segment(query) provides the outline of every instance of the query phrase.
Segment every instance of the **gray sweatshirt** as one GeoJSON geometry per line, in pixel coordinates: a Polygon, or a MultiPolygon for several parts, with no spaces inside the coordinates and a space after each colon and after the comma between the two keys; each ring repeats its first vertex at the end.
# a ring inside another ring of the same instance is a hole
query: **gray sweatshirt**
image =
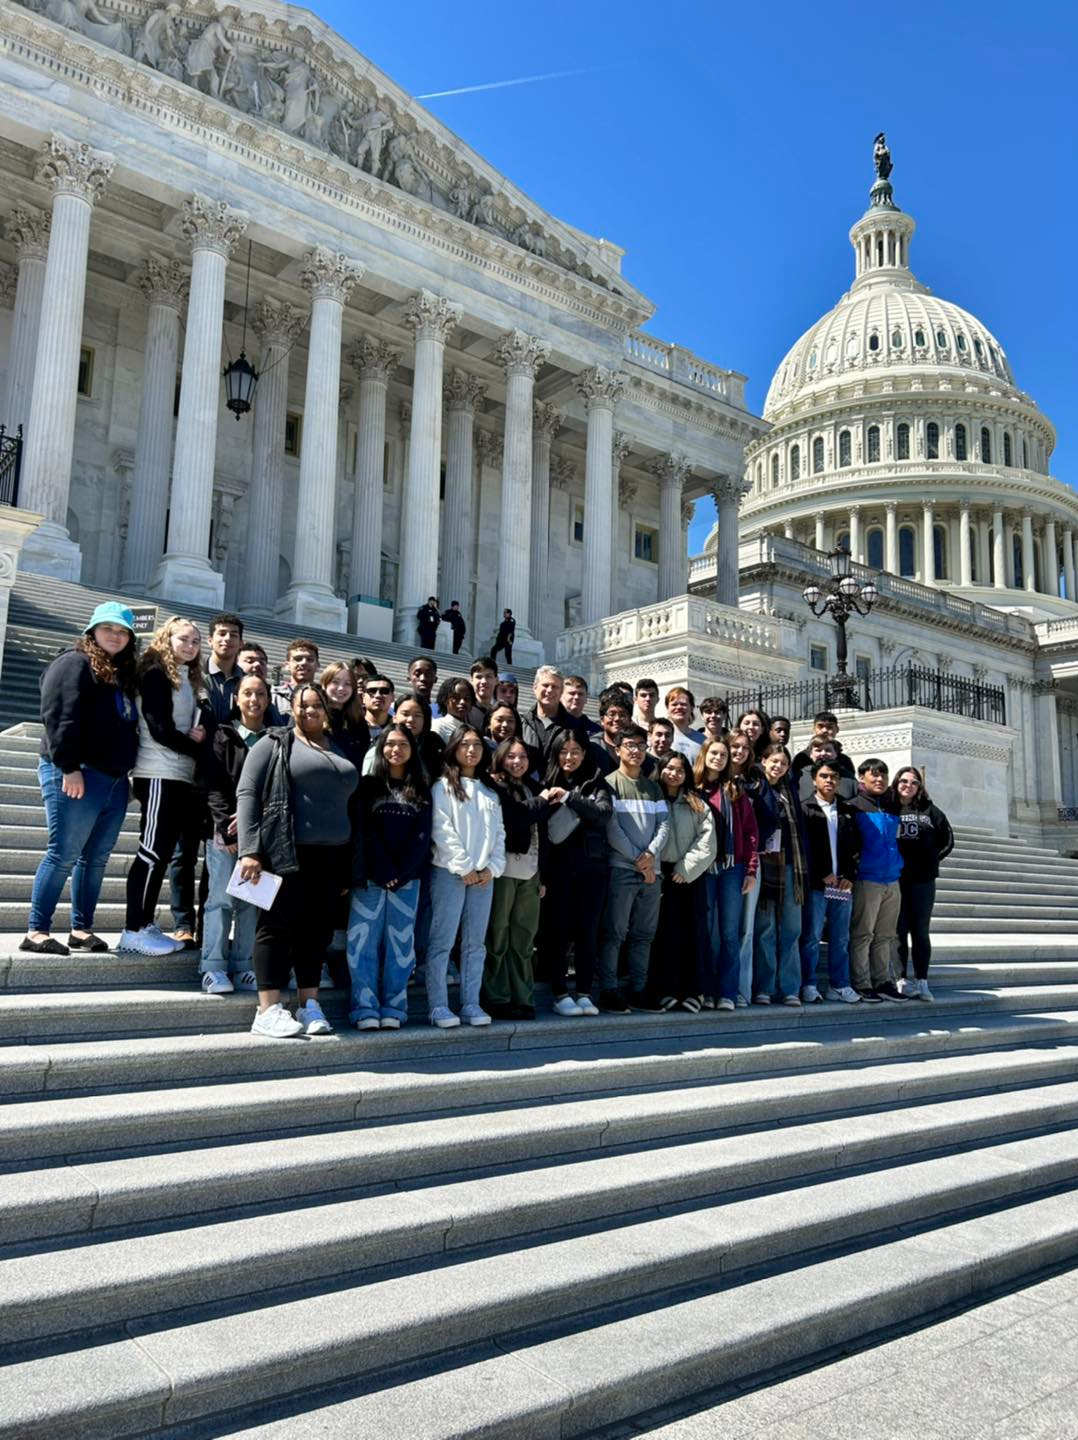
{"type": "MultiPolygon", "coordinates": [[[[351,837],[349,801],[358,784],[358,773],[352,763],[333,747],[317,748],[296,740],[291,748],[290,765],[294,837],[298,845],[346,846],[351,837]]],[[[260,849],[259,834],[263,785],[276,747],[267,741],[252,747],[244,766],[237,789],[237,840],[239,855],[257,855],[260,849]]]]}
{"type": "Polygon", "coordinates": [[[618,770],[605,777],[605,783],[614,795],[613,814],[606,827],[611,850],[610,863],[612,868],[632,869],[638,856],[645,851],[650,851],[657,863],[669,835],[669,816],[667,804],[659,784],[641,777],[633,781],[618,770]]]}

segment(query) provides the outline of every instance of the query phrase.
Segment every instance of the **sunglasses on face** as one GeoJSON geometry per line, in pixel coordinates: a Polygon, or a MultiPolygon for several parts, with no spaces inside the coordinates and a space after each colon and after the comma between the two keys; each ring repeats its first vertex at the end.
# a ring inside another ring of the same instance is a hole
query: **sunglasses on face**
{"type": "Polygon", "coordinates": [[[368,696],[386,696],[392,693],[391,689],[387,687],[366,687],[365,692],[368,696]]]}

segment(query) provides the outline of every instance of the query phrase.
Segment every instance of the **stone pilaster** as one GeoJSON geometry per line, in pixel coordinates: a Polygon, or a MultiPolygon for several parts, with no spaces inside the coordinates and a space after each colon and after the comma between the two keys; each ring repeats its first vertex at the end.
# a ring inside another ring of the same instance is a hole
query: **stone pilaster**
{"type": "Polygon", "coordinates": [[[415,335],[414,379],[408,459],[402,498],[397,607],[394,623],[395,638],[404,644],[416,641],[416,614],[429,596],[438,594],[439,485],[441,457],[442,389],[445,344],[450,333],[462,318],[462,307],[423,289],[409,300],[403,316],[415,335]]]}
{"type": "Polygon", "coordinates": [[[826,550],[825,536],[826,514],[824,511],[817,511],[814,515],[814,546],[818,551],[822,551],[826,550]]]}
{"type": "Polygon", "coordinates": [[[364,266],[343,254],[318,245],[305,255],[299,278],[312,297],[294,559],[291,585],[276,607],[276,615],[296,623],[343,631],[346,627],[346,606],[335,593],[335,512],[340,400],[341,342],[344,303],[364,273],[364,266]]]}
{"type": "Polygon", "coordinates": [[[1055,598],[1059,598],[1059,555],[1055,519],[1045,519],[1042,544],[1042,562],[1044,586],[1044,593],[1055,598]]]}
{"type": "Polygon", "coordinates": [[[934,529],[934,501],[928,500],[923,503],[922,524],[922,583],[929,586],[934,585],[936,579],[934,529]]]}
{"type": "Polygon", "coordinates": [[[584,549],[584,568],[582,590],[582,623],[589,624],[602,619],[607,611],[611,592],[612,538],[609,524],[612,502],[612,445],[614,412],[626,378],[619,372],[596,366],[577,377],[577,388],[584,401],[587,413],[584,549]]]}
{"type": "Polygon", "coordinates": [[[148,312],[142,388],[132,476],[130,508],[122,571],[122,585],[138,592],[145,588],[163,555],[173,436],[173,415],[181,312],[187,300],[190,276],[178,263],[163,256],[150,255],[135,280],[148,304],[148,312]]]}
{"type": "Polygon", "coordinates": [[[34,176],[53,193],[51,227],[40,310],[39,332],[20,495],[22,506],[43,515],[42,524],[24,545],[20,561],[22,568],[77,582],[81,575],[81,554],[66,530],[76,419],[78,366],[83,319],[91,213],[116,165],[114,157],[54,133],[44,144],[34,176]]]}
{"type": "Polygon", "coordinates": [[[545,616],[548,576],[550,521],[551,445],[562,424],[562,416],[549,404],[535,403],[533,415],[532,481],[529,583],[529,616],[534,633],[541,638],[545,631],[545,616]]]}
{"type": "Polygon", "coordinates": [[[687,557],[682,551],[682,536],[681,515],[683,486],[691,470],[691,463],[685,455],[668,455],[660,457],[650,467],[658,479],[660,491],[660,517],[658,599],[663,600],[685,593],[687,577],[687,557]]]}
{"type": "Polygon", "coordinates": [[[291,351],[306,326],[307,315],[287,303],[264,297],[251,310],[251,327],[261,343],[259,378],[254,401],[254,431],[249,501],[250,524],[247,535],[240,605],[243,612],[268,617],[272,615],[278,598],[282,518],[284,503],[284,453],[291,351]]]}
{"type": "Polygon", "coordinates": [[[51,220],[50,214],[28,207],[15,206],[10,213],[5,224],[5,235],[16,249],[17,275],[7,370],[6,393],[0,415],[11,433],[21,424],[25,433],[28,426],[44,289],[51,220]]]}
{"type": "MultiPolygon", "coordinates": [[[[389,382],[399,362],[399,354],[382,341],[371,337],[364,337],[350,347],[347,358],[359,381],[357,450],[351,552],[350,593],[376,600],[381,598],[381,549],[382,545],[386,415],[389,382]]],[[[360,634],[361,601],[349,602],[349,629],[360,634]]]]}
{"type": "Polygon", "coordinates": [[[474,547],[475,466],[474,447],[474,421],[476,409],[486,394],[486,387],[477,377],[456,368],[445,382],[445,395],[448,415],[442,575],[442,602],[446,607],[454,600],[459,601],[470,633],[476,624],[471,590],[474,547]]]}
{"type": "Polygon", "coordinates": [[[551,350],[548,343],[515,329],[503,337],[495,352],[506,373],[506,415],[502,479],[497,612],[510,608],[517,622],[514,649],[523,664],[542,663],[542,647],[533,641],[529,612],[530,588],[530,541],[523,522],[531,519],[534,379],[551,350]]]}
{"type": "Polygon", "coordinates": [[[173,471],[167,549],[151,581],[150,592],[174,600],[219,607],[224,597],[224,578],[210,566],[208,555],[212,514],[215,455],[220,406],[223,311],[227,265],[232,249],[247,230],[248,215],[198,193],[185,202],[180,227],[191,248],[192,265],[173,471]]]}
{"type": "Polygon", "coordinates": [[[1069,527],[1063,530],[1063,561],[1066,592],[1066,598],[1072,602],[1076,599],[1075,592],[1075,569],[1074,536],[1073,530],[1069,527]]]}

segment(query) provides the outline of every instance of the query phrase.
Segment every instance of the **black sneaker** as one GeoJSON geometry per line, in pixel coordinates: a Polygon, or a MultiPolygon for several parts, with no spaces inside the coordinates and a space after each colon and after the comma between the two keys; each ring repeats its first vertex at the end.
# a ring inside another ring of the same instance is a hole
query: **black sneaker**
{"type": "Polygon", "coordinates": [[[638,991],[630,990],[627,996],[629,1009],[645,1013],[662,1013],[664,1007],[660,999],[649,989],[638,991]]]}
{"type": "Polygon", "coordinates": [[[630,1008],[618,990],[604,990],[599,993],[597,1003],[600,1011],[608,1013],[625,1014],[630,1012],[630,1008]]]}
{"type": "Polygon", "coordinates": [[[883,999],[887,1001],[904,1001],[908,998],[898,990],[894,982],[889,981],[875,987],[877,994],[883,999]]]}
{"type": "Polygon", "coordinates": [[[863,1001],[870,1003],[882,1003],[884,997],[876,990],[872,988],[859,989],[858,993],[863,1001]]]}
{"type": "Polygon", "coordinates": [[[511,1007],[511,1018],[517,1020],[536,1020],[536,1010],[534,1006],[521,1004],[522,1005],[515,1005],[511,1007]]]}

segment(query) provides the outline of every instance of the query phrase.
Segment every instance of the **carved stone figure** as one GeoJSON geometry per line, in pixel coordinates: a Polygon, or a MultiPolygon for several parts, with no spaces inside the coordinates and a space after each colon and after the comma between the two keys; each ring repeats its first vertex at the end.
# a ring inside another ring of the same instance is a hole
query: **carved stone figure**
{"type": "Polygon", "coordinates": [[[235,56],[235,50],[220,21],[212,21],[190,44],[185,62],[187,73],[195,88],[204,89],[214,98],[218,98],[227,85],[229,71],[235,56]],[[223,68],[218,72],[219,62],[223,68]]]}
{"type": "Polygon", "coordinates": [[[546,253],[546,239],[539,230],[530,225],[524,225],[515,233],[514,240],[517,245],[540,258],[544,258],[546,253]]]}
{"type": "Polygon", "coordinates": [[[177,28],[176,21],[181,12],[180,5],[171,0],[163,6],[149,13],[136,38],[133,50],[133,58],[167,74],[176,79],[182,78],[183,68],[180,37],[177,28]]]}
{"type": "Polygon", "coordinates": [[[881,132],[875,137],[873,157],[877,178],[886,181],[892,172],[893,167],[890,152],[887,146],[885,132],[881,132]]]}
{"type": "Polygon", "coordinates": [[[475,225],[494,231],[498,229],[497,218],[495,208],[495,195],[491,192],[486,192],[478,196],[473,212],[472,219],[475,225]]]}
{"type": "Polygon", "coordinates": [[[297,59],[292,59],[277,66],[263,66],[264,72],[273,69],[283,70],[282,80],[284,91],[284,113],[279,123],[289,134],[303,133],[309,114],[318,108],[320,94],[317,80],[304,61],[297,59]]]}
{"type": "Polygon", "coordinates": [[[121,23],[112,21],[98,9],[93,0],[47,0],[44,13],[48,19],[82,34],[123,54],[130,55],[132,50],[131,37],[126,27],[121,23]]]}
{"type": "Polygon", "coordinates": [[[384,178],[411,195],[431,198],[433,187],[430,178],[420,165],[409,138],[403,135],[396,135],[391,139],[387,148],[387,169],[384,178]]]}
{"type": "Polygon", "coordinates": [[[471,220],[474,202],[472,192],[468,184],[462,180],[457,183],[449,192],[448,198],[450,206],[458,218],[467,221],[471,220]]]}
{"type": "Polygon", "coordinates": [[[365,169],[377,178],[382,178],[382,150],[390,125],[389,115],[374,105],[356,118],[355,126],[358,137],[351,162],[359,169],[365,169]]]}

